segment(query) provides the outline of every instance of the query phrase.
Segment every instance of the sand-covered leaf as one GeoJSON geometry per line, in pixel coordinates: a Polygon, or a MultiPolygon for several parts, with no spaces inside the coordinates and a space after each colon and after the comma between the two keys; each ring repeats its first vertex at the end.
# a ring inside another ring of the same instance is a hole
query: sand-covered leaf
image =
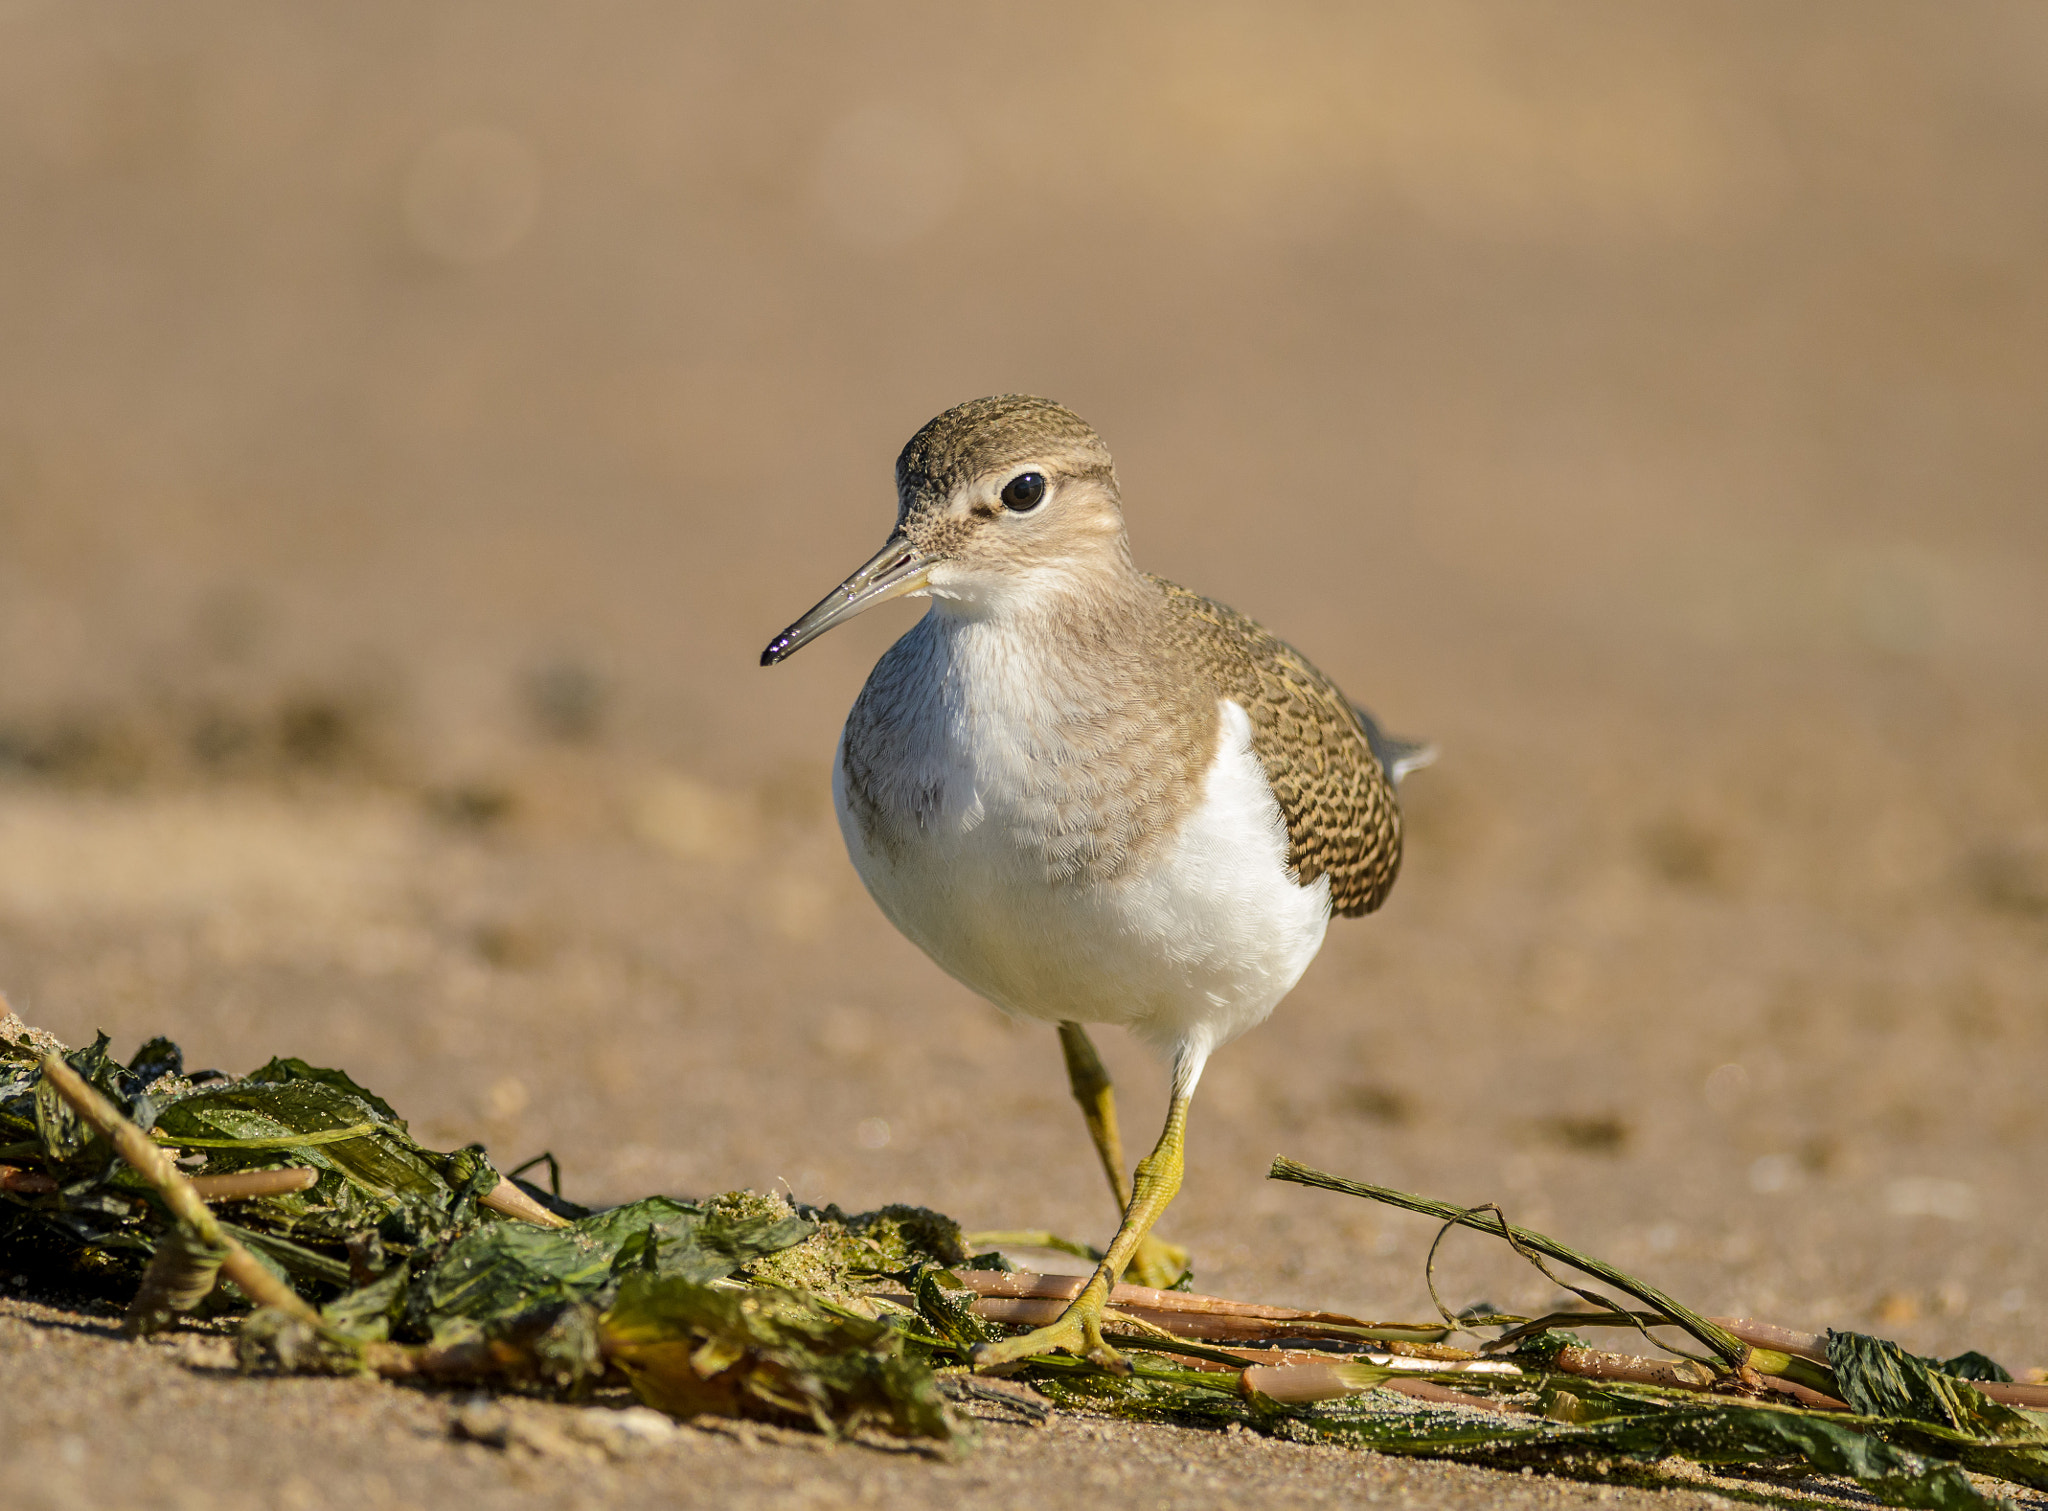
{"type": "Polygon", "coordinates": [[[900,1333],[886,1324],[852,1316],[801,1293],[765,1286],[721,1290],[678,1275],[635,1274],[626,1277],[600,1323],[606,1353],[644,1402],[681,1419],[702,1415],[742,1416],[816,1427],[833,1434],[865,1428],[950,1443],[962,1436],[928,1367],[906,1355],[900,1333]]]}
{"type": "Polygon", "coordinates": [[[1941,1370],[1888,1341],[1852,1332],[1829,1332],[1827,1340],[1828,1359],[1846,1401],[1859,1413],[1944,1428],[1969,1437],[2007,1443],[2048,1446],[2048,1430],[2021,1411],[1991,1401],[1967,1380],[1941,1370]]]}
{"type": "MultiPolygon", "coordinates": [[[[975,1263],[960,1225],[947,1215],[917,1206],[896,1204],[850,1216],[834,1206],[801,1209],[801,1215],[815,1226],[802,1242],[745,1264],[744,1275],[752,1281],[806,1291],[868,1314],[875,1310],[869,1298],[877,1278],[906,1279],[928,1266],[951,1267],[975,1263]]],[[[756,1203],[776,1200],[756,1197],[756,1203]]]]}
{"type": "MultiPolygon", "coordinates": [[[[40,1157],[52,1174],[68,1181],[93,1170],[107,1170],[113,1152],[44,1081],[39,1066],[15,1057],[12,1073],[0,1090],[0,1129],[5,1129],[10,1153],[40,1157]]],[[[156,1117],[156,1106],[145,1096],[142,1082],[108,1053],[109,1038],[103,1032],[88,1046],[67,1052],[63,1057],[71,1069],[141,1126],[148,1128],[156,1117]]]]}
{"type": "Polygon", "coordinates": [[[941,1283],[939,1270],[928,1269],[919,1275],[914,1288],[914,1298],[918,1315],[931,1329],[963,1362],[970,1358],[974,1348],[991,1339],[991,1331],[971,1312],[971,1296],[956,1297],[947,1292],[941,1283]]]}
{"type": "MultiPolygon", "coordinates": [[[[112,1059],[104,1034],[89,1046],[62,1052],[66,1063],[132,1121],[187,1157],[190,1173],[211,1176],[291,1166],[312,1168],[318,1179],[306,1190],[240,1201],[231,1209],[235,1231],[247,1247],[314,1294],[328,1294],[359,1280],[350,1251],[369,1241],[386,1262],[436,1248],[480,1221],[476,1199],[497,1184],[497,1174],[479,1148],[437,1154],[418,1145],[389,1104],[344,1073],[275,1058],[248,1076],[198,1087],[182,1075],[183,1056],[173,1042],[153,1038],[127,1067],[112,1059]]],[[[148,1186],[55,1095],[40,1073],[40,1056],[58,1045],[11,1019],[16,1027],[0,1040],[0,1140],[8,1159],[59,1184],[60,1192],[0,1206],[0,1260],[18,1273],[58,1288],[130,1295],[172,1223],[148,1186]]]]}
{"type": "Polygon", "coordinates": [[[551,1301],[582,1300],[596,1295],[625,1273],[645,1273],[702,1282],[724,1278],[745,1262],[793,1246],[809,1236],[816,1225],[786,1211],[737,1216],[662,1196],[593,1214],[559,1230],[503,1222],[479,1226],[458,1238],[432,1266],[414,1278],[405,1309],[409,1333],[442,1336],[464,1324],[511,1316],[551,1301]]]}
{"type": "Polygon", "coordinates": [[[1885,1437],[1937,1457],[1954,1459],[1969,1469],[2048,1490],[2048,1427],[2035,1415],[1989,1400],[1976,1386],[1887,1341],[1851,1332],[1830,1332],[1827,1341],[1829,1359],[1845,1399],[1860,1413],[1880,1419],[1885,1437]]]}
{"type": "Polygon", "coordinates": [[[1969,1350],[1946,1360],[1928,1362],[1940,1372],[1962,1380],[2011,1383],[2013,1375],[1995,1360],[1977,1350],[1969,1350]]]}

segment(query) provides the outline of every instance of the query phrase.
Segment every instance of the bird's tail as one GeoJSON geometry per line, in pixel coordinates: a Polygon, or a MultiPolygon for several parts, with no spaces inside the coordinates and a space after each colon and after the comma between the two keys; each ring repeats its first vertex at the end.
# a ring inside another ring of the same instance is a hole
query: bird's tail
{"type": "Polygon", "coordinates": [[[1439,755],[1438,749],[1433,743],[1403,739],[1388,735],[1367,709],[1354,703],[1353,709],[1366,736],[1370,748],[1390,781],[1397,787],[1408,773],[1433,764],[1439,755]]]}

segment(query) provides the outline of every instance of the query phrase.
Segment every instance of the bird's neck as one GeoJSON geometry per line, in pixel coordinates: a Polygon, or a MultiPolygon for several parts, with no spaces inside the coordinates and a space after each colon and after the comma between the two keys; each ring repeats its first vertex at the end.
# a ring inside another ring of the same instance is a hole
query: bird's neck
{"type": "Polygon", "coordinates": [[[936,601],[928,629],[940,658],[949,704],[971,723],[993,723],[1029,730],[1056,748],[1070,738],[1089,743],[1096,739],[1105,720],[1120,721],[1143,708],[1145,719],[1172,724],[1206,721],[1214,699],[1175,681],[1170,658],[1162,655],[1161,626],[1168,612],[1164,590],[1153,578],[1129,571],[1099,575],[1067,590],[997,595],[971,603],[936,601]]]}
{"type": "Polygon", "coordinates": [[[1097,657],[1119,645],[1136,645],[1165,609],[1164,596],[1156,582],[1135,570],[1121,553],[1114,559],[1062,562],[977,583],[971,593],[933,593],[933,612],[946,633],[1028,639],[1054,658],[1080,652],[1097,657]]]}

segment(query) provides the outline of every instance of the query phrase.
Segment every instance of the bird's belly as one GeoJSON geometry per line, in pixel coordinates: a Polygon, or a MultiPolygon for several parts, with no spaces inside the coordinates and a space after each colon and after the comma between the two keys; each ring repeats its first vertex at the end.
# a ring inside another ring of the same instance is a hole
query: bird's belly
{"type": "Polygon", "coordinates": [[[1327,879],[1303,888],[1286,868],[1287,836],[1262,768],[1250,748],[1250,720],[1235,704],[1226,702],[1219,750],[1191,808],[1166,841],[1107,881],[1049,880],[1043,846],[1010,817],[998,792],[978,791],[972,821],[940,815],[893,821],[885,840],[871,841],[848,811],[842,768],[835,780],[835,797],[849,852],[867,888],[892,922],[946,971],[1008,1012],[1037,1018],[1123,1025],[1165,1050],[1197,1042],[1211,1050],[1262,1020],[1297,981],[1320,946],[1329,915],[1327,879]]]}

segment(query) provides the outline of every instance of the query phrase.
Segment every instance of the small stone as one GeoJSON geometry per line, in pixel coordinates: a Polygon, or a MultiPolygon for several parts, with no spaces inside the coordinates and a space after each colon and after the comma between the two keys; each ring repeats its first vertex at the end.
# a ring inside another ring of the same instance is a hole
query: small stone
{"type": "Polygon", "coordinates": [[[503,1406],[486,1396],[476,1396],[454,1407],[450,1412],[449,1433],[452,1438],[502,1450],[508,1446],[512,1437],[511,1415],[503,1406]]]}
{"type": "Polygon", "coordinates": [[[684,1439],[683,1430],[665,1414],[643,1405],[619,1409],[597,1407],[585,1408],[567,1419],[566,1430],[571,1437],[593,1445],[615,1458],[672,1447],[684,1439]]]}

